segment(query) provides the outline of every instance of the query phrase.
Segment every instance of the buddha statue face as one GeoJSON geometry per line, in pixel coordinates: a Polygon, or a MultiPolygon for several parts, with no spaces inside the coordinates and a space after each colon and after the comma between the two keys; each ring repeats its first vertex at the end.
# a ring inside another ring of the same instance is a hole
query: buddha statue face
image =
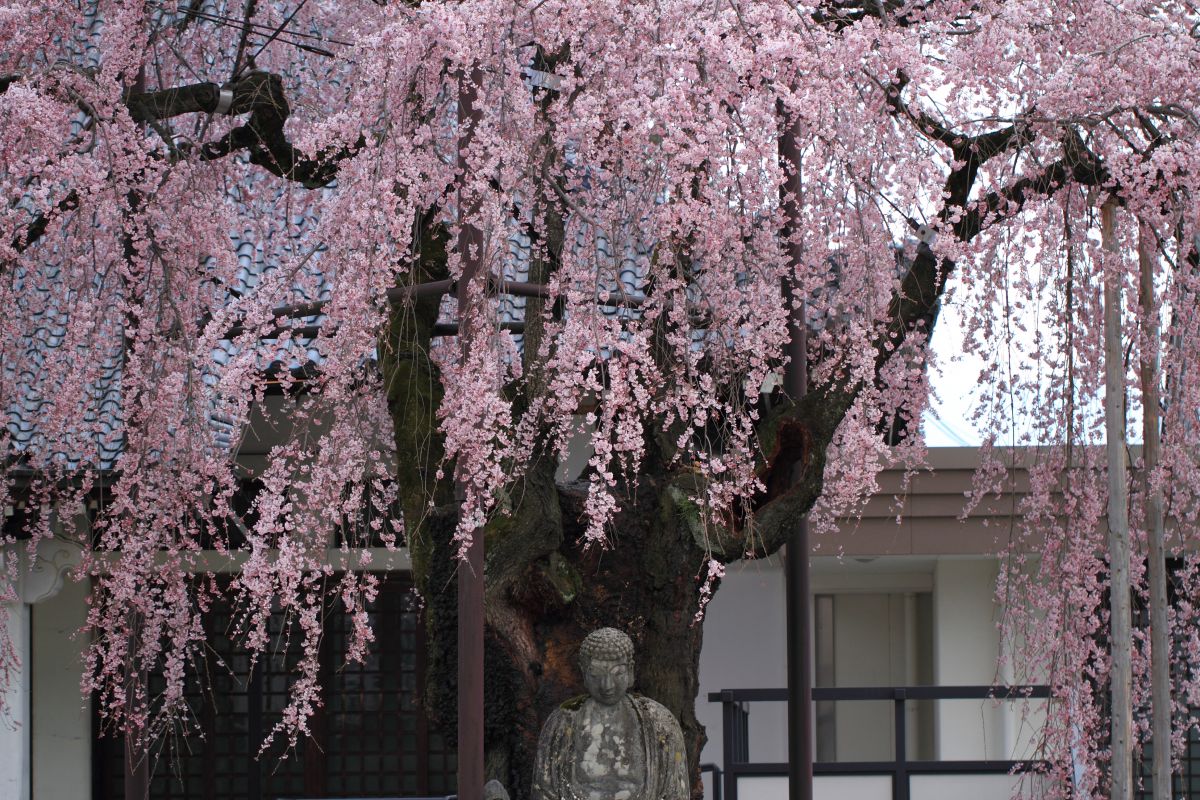
{"type": "Polygon", "coordinates": [[[609,706],[616,705],[624,696],[633,682],[633,665],[624,661],[601,659],[592,659],[583,666],[583,678],[585,686],[592,699],[603,705],[609,706]]]}
{"type": "Polygon", "coordinates": [[[580,663],[585,687],[593,700],[605,706],[612,706],[619,703],[633,683],[634,673],[633,644],[627,635],[611,628],[602,628],[592,633],[584,640],[580,650],[580,663]]]}

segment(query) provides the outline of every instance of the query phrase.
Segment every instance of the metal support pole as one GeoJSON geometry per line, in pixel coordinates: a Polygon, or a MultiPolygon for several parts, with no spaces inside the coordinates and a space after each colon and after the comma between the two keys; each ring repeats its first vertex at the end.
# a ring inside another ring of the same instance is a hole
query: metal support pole
{"type": "Polygon", "coordinates": [[[787,632],[788,719],[789,800],[811,800],[813,775],[811,648],[811,637],[809,616],[810,592],[807,518],[800,518],[788,539],[786,564],[787,632]]]}
{"type": "Polygon", "coordinates": [[[894,696],[894,757],[895,765],[893,773],[893,800],[909,800],[909,779],[907,763],[908,759],[907,754],[906,731],[907,727],[905,705],[906,693],[904,688],[896,688],[894,696]]]}
{"type": "Polygon", "coordinates": [[[140,752],[138,743],[134,737],[126,736],[124,754],[124,800],[146,800],[149,796],[149,755],[140,752]]]}
{"type": "MultiPolygon", "coordinates": [[[[127,729],[124,734],[123,769],[124,789],[123,794],[124,800],[148,800],[150,784],[150,746],[144,730],[141,726],[133,730],[127,729]]],[[[130,612],[129,618],[130,630],[128,645],[131,658],[136,658],[139,650],[143,621],[139,612],[130,612]]],[[[144,690],[147,684],[148,677],[146,669],[139,669],[128,677],[125,689],[129,696],[137,696],[140,690],[144,690]]]]}
{"type": "Polygon", "coordinates": [[[458,744],[457,769],[458,797],[464,800],[482,800],[482,791],[485,780],[484,772],[483,709],[484,698],[483,651],[484,623],[483,603],[484,591],[484,549],[482,533],[478,531],[468,550],[466,562],[460,563],[458,577],[458,744]]]}
{"type": "MultiPolygon", "coordinates": [[[[481,800],[485,781],[484,768],[484,543],[482,531],[477,531],[458,570],[458,615],[457,638],[458,660],[458,718],[457,797],[461,800],[481,800]]],[[[463,266],[462,275],[457,284],[460,341],[464,359],[470,345],[470,291],[482,267],[484,242],[482,232],[472,223],[479,199],[460,189],[458,248],[463,266]]],[[[468,168],[467,152],[481,115],[477,107],[478,91],[483,79],[483,72],[477,65],[460,80],[458,120],[460,128],[458,162],[461,180],[465,180],[468,168]]],[[[460,485],[455,493],[461,504],[464,494],[460,485]]]]}
{"type": "MultiPolygon", "coordinates": [[[[813,775],[812,668],[811,650],[809,537],[806,517],[798,518],[788,539],[786,565],[787,635],[789,798],[793,800],[811,800],[813,775]]],[[[787,352],[789,358],[784,377],[784,390],[796,402],[807,393],[807,328],[803,300],[794,294],[795,277],[802,267],[802,246],[798,238],[802,194],[801,151],[796,124],[788,119],[781,106],[778,111],[784,128],[779,143],[780,165],[786,175],[780,193],[785,219],[783,237],[792,273],[785,279],[784,297],[789,309],[789,341],[787,352]]]]}
{"type": "Polygon", "coordinates": [[[735,730],[737,725],[736,716],[738,712],[737,707],[732,700],[722,701],[723,725],[723,761],[725,770],[724,777],[724,796],[730,800],[738,800],[737,773],[735,762],[741,760],[736,755],[738,751],[735,741],[735,730]]]}

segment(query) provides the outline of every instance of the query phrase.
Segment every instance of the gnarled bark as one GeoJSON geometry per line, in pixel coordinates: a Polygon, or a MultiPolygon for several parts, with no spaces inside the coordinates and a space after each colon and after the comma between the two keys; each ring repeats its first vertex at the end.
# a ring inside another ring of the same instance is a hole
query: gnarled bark
{"type": "MultiPolygon", "coordinates": [[[[665,476],[643,478],[616,523],[620,540],[612,551],[582,548],[584,486],[554,486],[550,467],[540,467],[530,476],[523,500],[511,519],[489,528],[486,607],[487,635],[486,737],[488,777],[501,779],[514,798],[527,798],[541,724],[558,704],[584,692],[577,662],[577,647],[589,631],[608,625],[624,630],[633,638],[637,649],[636,690],[664,704],[681,721],[693,774],[698,779],[699,754],[707,737],[695,716],[702,626],[694,621],[699,608],[699,584],[707,554],[694,538],[687,517],[696,507],[677,503],[665,476]]],[[[454,525],[438,522],[427,609],[431,612],[431,663],[436,663],[427,697],[444,731],[452,735],[455,716],[455,590],[450,539],[454,525]]]]}

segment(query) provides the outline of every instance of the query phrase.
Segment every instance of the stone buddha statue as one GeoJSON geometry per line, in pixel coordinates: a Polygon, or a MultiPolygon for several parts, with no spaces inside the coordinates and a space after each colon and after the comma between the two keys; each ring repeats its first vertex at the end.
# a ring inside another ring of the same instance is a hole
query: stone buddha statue
{"type": "Polygon", "coordinates": [[[627,692],[634,680],[634,653],[632,641],[623,632],[604,627],[589,634],[580,647],[579,661],[588,694],[569,700],[553,712],[542,729],[539,740],[532,793],[533,800],[688,800],[690,795],[687,762],[681,729],[673,714],[654,700],[627,692]]]}

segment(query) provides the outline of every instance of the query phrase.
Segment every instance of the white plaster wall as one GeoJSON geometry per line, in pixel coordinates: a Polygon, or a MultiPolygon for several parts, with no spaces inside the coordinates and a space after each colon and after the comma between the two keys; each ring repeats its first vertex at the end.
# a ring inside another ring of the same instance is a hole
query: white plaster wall
{"type": "MultiPolygon", "coordinates": [[[[814,778],[813,789],[813,800],[892,800],[892,783],[889,776],[821,776],[814,778]]],[[[738,783],[739,796],[751,800],[789,800],[787,778],[743,778],[738,783]]],[[[912,800],[921,800],[915,796],[912,800]]]]}
{"type": "MultiPolygon", "coordinates": [[[[999,649],[999,635],[995,623],[994,591],[997,565],[995,559],[941,559],[935,565],[934,612],[934,677],[937,685],[988,685],[996,678],[999,649]]],[[[936,750],[938,759],[1003,759],[1008,757],[1006,711],[989,700],[976,701],[963,700],[935,702],[936,750]]]]}
{"type": "Polygon", "coordinates": [[[91,743],[92,737],[90,705],[80,692],[80,679],[83,669],[84,638],[76,634],[86,621],[88,585],[68,578],[58,594],[33,606],[31,614],[32,652],[32,800],[85,800],[91,796],[91,743]]]}
{"type": "MultiPolygon", "coordinates": [[[[813,779],[813,800],[892,800],[892,779],[887,776],[821,776],[813,779]]],[[[780,797],[786,798],[786,793],[780,797]]]]}
{"type": "MultiPolygon", "coordinates": [[[[966,797],[972,800],[1009,800],[1017,788],[1028,782],[1040,780],[1032,776],[988,775],[948,775],[944,776],[916,775],[910,778],[910,796],[912,800],[961,800],[966,797]]],[[[1036,790],[1025,796],[1039,796],[1036,790]]]]}
{"type": "MultiPolygon", "coordinates": [[[[961,800],[968,797],[972,800],[1009,800],[1017,779],[1007,776],[950,776],[943,778],[928,776],[911,776],[910,781],[910,797],[914,800],[961,800]]],[[[815,776],[813,783],[813,800],[892,800],[892,779],[887,776],[827,776],[815,776]]],[[[739,783],[739,795],[754,800],[788,800],[788,786],[786,778],[744,778],[739,783]]]]}
{"type": "MultiPolygon", "coordinates": [[[[704,624],[704,642],[700,659],[700,690],[696,706],[698,720],[707,727],[708,741],[701,755],[702,762],[723,763],[723,749],[721,704],[707,701],[708,693],[727,689],[784,687],[786,683],[785,589],[783,572],[778,558],[733,563],[708,608],[704,624]]],[[[757,703],[750,706],[750,757],[756,761],[781,761],[786,759],[787,733],[785,703],[757,703]]]]}
{"type": "Polygon", "coordinates": [[[754,800],[789,800],[788,783],[787,778],[765,777],[743,778],[739,780],[738,785],[739,797],[750,798],[754,800]]]}
{"type": "Polygon", "coordinates": [[[0,604],[0,614],[3,614],[7,635],[11,637],[18,663],[14,672],[10,673],[8,685],[3,687],[3,712],[0,712],[0,800],[28,800],[30,787],[30,764],[28,740],[30,704],[29,635],[30,608],[27,604],[16,602],[0,604]]]}
{"type": "Polygon", "coordinates": [[[569,482],[577,479],[586,467],[594,452],[591,442],[592,427],[585,424],[583,415],[576,415],[573,419],[571,434],[561,455],[555,477],[557,482],[569,482]]]}

